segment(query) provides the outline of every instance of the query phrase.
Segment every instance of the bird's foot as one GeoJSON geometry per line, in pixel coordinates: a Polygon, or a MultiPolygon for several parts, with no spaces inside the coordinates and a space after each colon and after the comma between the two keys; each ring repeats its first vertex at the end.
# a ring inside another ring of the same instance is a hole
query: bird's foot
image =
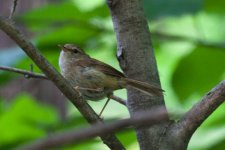
{"type": "Polygon", "coordinates": [[[74,88],[78,93],[80,98],[81,96],[82,98],[82,95],[80,91],[80,87],[78,86],[74,87],[74,88]]]}
{"type": "Polygon", "coordinates": [[[87,90],[92,91],[101,92],[105,90],[102,88],[97,88],[95,89],[83,87],[75,86],[77,87],[73,87],[77,90],[87,90]]]}

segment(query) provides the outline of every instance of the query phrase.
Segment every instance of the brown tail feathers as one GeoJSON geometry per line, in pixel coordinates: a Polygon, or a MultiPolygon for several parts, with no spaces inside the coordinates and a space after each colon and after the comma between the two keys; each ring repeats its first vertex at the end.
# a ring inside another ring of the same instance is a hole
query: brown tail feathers
{"type": "Polygon", "coordinates": [[[155,95],[159,96],[163,95],[164,90],[163,90],[159,87],[143,82],[127,78],[124,78],[126,82],[127,85],[131,86],[136,89],[147,94],[152,96],[155,95]]]}

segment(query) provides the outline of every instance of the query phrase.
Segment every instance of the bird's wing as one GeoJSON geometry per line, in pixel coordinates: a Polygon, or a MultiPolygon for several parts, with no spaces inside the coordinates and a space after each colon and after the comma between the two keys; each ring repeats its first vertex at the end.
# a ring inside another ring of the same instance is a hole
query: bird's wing
{"type": "Polygon", "coordinates": [[[111,66],[95,59],[91,58],[84,58],[86,59],[81,59],[76,62],[76,65],[84,67],[88,67],[92,66],[94,68],[104,73],[105,74],[112,76],[119,77],[117,78],[125,77],[124,74],[117,70],[111,66]]]}

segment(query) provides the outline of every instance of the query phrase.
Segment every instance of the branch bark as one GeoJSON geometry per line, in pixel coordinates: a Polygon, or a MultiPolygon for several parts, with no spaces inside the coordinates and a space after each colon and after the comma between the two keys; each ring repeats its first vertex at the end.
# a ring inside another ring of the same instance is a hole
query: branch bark
{"type": "Polygon", "coordinates": [[[47,79],[48,81],[48,79],[45,75],[37,73],[33,73],[33,72],[20,69],[10,67],[4,66],[0,66],[0,70],[3,70],[16,73],[24,75],[25,78],[34,78],[43,79],[47,79]]]}
{"type": "Polygon", "coordinates": [[[156,108],[148,112],[141,112],[134,117],[132,118],[125,119],[110,123],[106,124],[97,124],[89,128],[76,130],[72,130],[68,132],[56,134],[51,136],[47,138],[42,139],[21,147],[17,149],[20,150],[35,150],[46,149],[59,148],[59,147],[71,144],[75,144],[80,142],[97,136],[101,136],[110,133],[124,129],[128,127],[138,126],[141,127],[152,126],[152,125],[160,123],[167,119],[167,113],[165,109],[163,108],[156,108]]]}
{"type": "MultiPolygon", "coordinates": [[[[44,73],[63,93],[74,105],[78,109],[88,122],[92,124],[101,122],[98,116],[88,104],[80,98],[79,97],[79,93],[76,91],[74,89],[70,84],[70,83],[65,80],[53,67],[40,53],[36,47],[31,43],[20,33],[20,31],[13,26],[12,22],[4,20],[4,19],[0,17],[0,28],[10,37],[21,47],[24,51],[44,73]]],[[[101,138],[106,145],[111,149],[122,150],[120,149],[125,149],[118,139],[112,134],[108,134],[108,135],[101,136],[101,138]]]]}
{"type": "Polygon", "coordinates": [[[10,20],[12,18],[16,10],[17,4],[18,4],[18,0],[13,0],[13,2],[10,15],[9,18],[10,20]]]}
{"type": "Polygon", "coordinates": [[[186,150],[190,139],[193,134],[200,125],[225,101],[225,80],[224,80],[205,95],[200,102],[196,104],[185,114],[183,116],[179,121],[179,122],[175,123],[168,128],[167,135],[164,140],[166,140],[161,145],[162,149],[171,150],[186,150]]]}
{"type": "MultiPolygon", "coordinates": [[[[146,82],[153,83],[160,85],[156,62],[152,45],[149,31],[147,22],[145,18],[141,2],[141,0],[107,0],[108,4],[111,14],[115,32],[116,32],[117,44],[118,49],[117,54],[121,67],[127,76],[131,78],[146,82]]],[[[136,112],[151,109],[157,106],[165,106],[164,102],[163,97],[149,97],[144,94],[139,92],[134,89],[128,88],[128,100],[127,104],[131,116],[135,115],[136,112]]],[[[160,138],[164,131],[164,126],[163,124],[154,126],[146,129],[136,128],[136,132],[139,143],[141,150],[158,149],[159,145],[160,138]]]]}

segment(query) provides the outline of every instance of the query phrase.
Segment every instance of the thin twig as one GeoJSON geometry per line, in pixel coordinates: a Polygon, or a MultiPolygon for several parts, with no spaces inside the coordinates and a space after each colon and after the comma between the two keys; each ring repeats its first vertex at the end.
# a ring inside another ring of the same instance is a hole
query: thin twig
{"type": "MultiPolygon", "coordinates": [[[[23,74],[25,78],[30,79],[28,78],[33,78],[44,79],[49,80],[44,74],[36,73],[33,72],[33,65],[30,65],[31,68],[30,71],[19,69],[17,68],[4,66],[0,66],[0,70],[2,70],[16,73],[21,74],[23,74]]],[[[121,98],[114,95],[111,95],[110,98],[123,105],[126,106],[126,101],[121,98]]]]}
{"type": "Polygon", "coordinates": [[[118,121],[106,124],[97,124],[89,128],[84,129],[74,130],[71,131],[58,134],[55,134],[51,136],[25,145],[17,149],[20,150],[35,150],[46,149],[50,149],[70,144],[75,144],[80,142],[94,137],[103,135],[121,130],[128,127],[138,126],[139,127],[145,127],[153,125],[167,121],[167,112],[165,108],[166,107],[158,107],[154,109],[151,109],[153,110],[138,113],[134,116],[132,118],[120,120],[118,121]]]}
{"type": "Polygon", "coordinates": [[[24,70],[11,67],[1,66],[0,65],[0,70],[6,70],[4,71],[14,72],[19,74],[23,74],[25,78],[35,78],[44,79],[48,80],[48,79],[45,75],[37,73],[35,73],[28,71],[24,70]]]}
{"type": "Polygon", "coordinates": [[[12,18],[15,12],[18,2],[18,0],[13,0],[13,4],[11,10],[11,12],[9,18],[10,20],[12,18]]]}
{"type": "Polygon", "coordinates": [[[116,101],[125,106],[126,106],[126,100],[123,99],[114,95],[111,95],[110,98],[116,101]]]}

